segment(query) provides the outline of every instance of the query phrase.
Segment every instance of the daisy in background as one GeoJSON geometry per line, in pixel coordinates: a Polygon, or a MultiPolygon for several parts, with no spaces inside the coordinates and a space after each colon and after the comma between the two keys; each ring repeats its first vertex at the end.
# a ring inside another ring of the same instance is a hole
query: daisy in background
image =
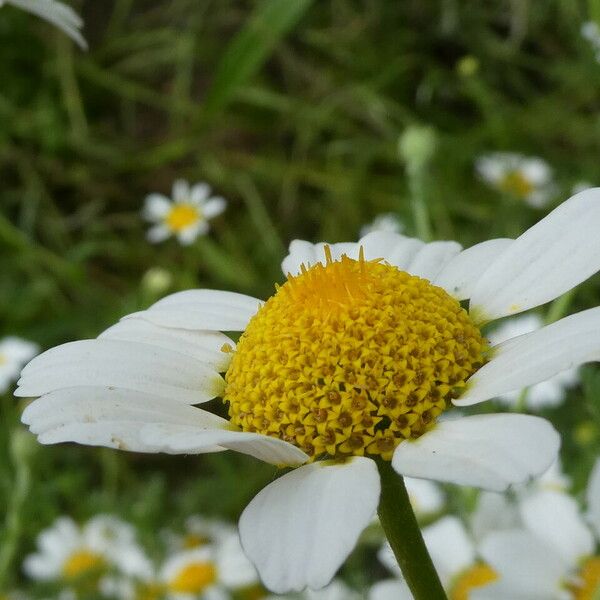
{"type": "Polygon", "coordinates": [[[176,180],[173,185],[171,199],[161,194],[154,193],[147,196],[144,204],[143,215],[145,219],[154,224],[147,233],[148,240],[153,243],[158,243],[174,235],[182,245],[188,245],[194,242],[199,235],[205,235],[209,230],[209,221],[223,212],[226,207],[226,202],[222,197],[211,196],[211,188],[205,183],[198,183],[191,186],[185,180],[176,180]]]}
{"type": "MultiPolygon", "coordinates": [[[[498,396],[497,400],[507,406],[538,411],[542,409],[555,407],[563,403],[568,388],[576,386],[579,382],[578,368],[572,368],[559,373],[548,379],[530,387],[525,390],[515,390],[498,396]],[[519,406],[522,400],[523,406],[519,406]]],[[[489,334],[488,338],[494,346],[516,337],[527,334],[540,329],[544,324],[543,320],[537,313],[531,313],[506,320],[489,334]]]]}
{"type": "Polygon", "coordinates": [[[594,21],[588,21],[583,23],[580,30],[582,37],[588,41],[592,47],[594,51],[595,55],[597,61],[600,62],[600,28],[598,24],[594,21]]]}
{"type": "Polygon", "coordinates": [[[394,213],[382,213],[374,218],[372,222],[363,226],[360,230],[360,237],[366,236],[369,233],[376,231],[382,231],[396,233],[401,233],[404,229],[404,225],[398,216],[394,213]]]}
{"type": "Polygon", "coordinates": [[[37,16],[54,25],[61,30],[74,41],[83,49],[87,49],[87,44],[80,31],[83,26],[83,21],[75,11],[69,6],[57,0],[0,0],[0,9],[6,4],[14,6],[37,16]]]}
{"type": "Polygon", "coordinates": [[[523,414],[483,414],[438,420],[452,404],[467,407],[543,381],[565,370],[598,358],[600,350],[600,307],[584,311],[493,347],[480,332],[483,324],[546,304],[585,280],[600,269],[600,188],[573,196],[517,239],[495,239],[464,250],[454,241],[425,242],[388,232],[372,232],[356,243],[322,244],[294,241],[282,267],[288,278],[267,302],[232,292],[204,290],[181,291],[121,320],[95,339],[67,343],[43,353],[24,367],[16,395],[39,398],[30,403],[21,417],[42,443],[75,442],[132,451],[195,454],[235,450],[275,465],[293,467],[260,491],[243,512],[239,523],[242,545],[268,588],[277,593],[321,588],[329,583],[378,509],[383,526],[393,527],[389,510],[399,496],[389,497],[402,484],[395,474],[501,491],[545,472],[556,458],[561,440],[549,421],[523,414]],[[228,420],[198,406],[221,397],[229,413],[228,420]],[[224,332],[243,331],[236,345],[224,332]],[[381,487],[380,476],[398,484],[381,487]],[[460,305],[469,298],[468,310],[460,305]]]}
{"type": "Polygon", "coordinates": [[[26,557],[23,566],[24,573],[33,580],[46,581],[61,581],[68,584],[74,584],[83,580],[99,580],[102,575],[111,569],[118,568],[121,572],[131,574],[137,573],[146,561],[145,556],[135,541],[135,534],[132,526],[110,515],[98,515],[87,522],[84,526],[80,527],[69,517],[59,517],[53,525],[40,534],[37,541],[38,551],[26,557]]]}
{"type": "MultiPolygon", "coordinates": [[[[483,587],[496,580],[497,576],[493,569],[479,559],[476,544],[460,519],[454,516],[446,516],[423,529],[423,536],[431,557],[450,600],[470,600],[473,590],[483,587]]],[[[381,581],[372,587],[369,594],[369,600],[411,600],[413,596],[402,578],[402,574],[390,546],[386,543],[379,551],[378,558],[398,579],[381,581]]]]}
{"type": "Polygon", "coordinates": [[[5,393],[13,382],[18,378],[20,371],[24,365],[34,357],[39,351],[39,346],[32,342],[14,336],[11,336],[0,339],[0,393],[5,393]]]}
{"type": "Polygon", "coordinates": [[[475,169],[480,178],[489,185],[500,191],[516,198],[535,208],[544,208],[551,200],[555,193],[552,169],[543,159],[535,157],[527,157],[516,153],[498,152],[479,157],[475,164],[475,169]]]}
{"type": "Polygon", "coordinates": [[[600,527],[600,460],[595,466],[589,481],[587,493],[588,512],[584,517],[577,503],[571,496],[555,490],[541,490],[525,499],[520,506],[521,527],[491,534],[484,539],[481,545],[481,553],[499,575],[498,581],[475,595],[473,600],[531,600],[593,600],[600,589],[600,557],[595,551],[599,539],[600,527]]]}

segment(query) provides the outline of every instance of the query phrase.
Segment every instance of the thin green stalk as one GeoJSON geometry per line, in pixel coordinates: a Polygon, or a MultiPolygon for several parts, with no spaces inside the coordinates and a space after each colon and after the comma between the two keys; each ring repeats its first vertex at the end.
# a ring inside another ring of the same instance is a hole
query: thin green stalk
{"type": "Polygon", "coordinates": [[[422,535],[410,502],[403,478],[393,470],[389,461],[378,461],[378,467],[381,479],[382,490],[378,512],[381,523],[387,538],[415,600],[448,600],[424,542],[422,535]]]}
{"type": "Polygon", "coordinates": [[[425,183],[425,173],[423,169],[408,170],[411,198],[411,203],[416,232],[419,239],[423,241],[429,241],[433,239],[432,231],[429,212],[426,198],[425,183]]]}
{"type": "Polygon", "coordinates": [[[545,322],[546,324],[550,324],[560,319],[566,314],[575,295],[576,288],[573,288],[555,300],[553,302],[550,306],[546,315],[545,322]]]}

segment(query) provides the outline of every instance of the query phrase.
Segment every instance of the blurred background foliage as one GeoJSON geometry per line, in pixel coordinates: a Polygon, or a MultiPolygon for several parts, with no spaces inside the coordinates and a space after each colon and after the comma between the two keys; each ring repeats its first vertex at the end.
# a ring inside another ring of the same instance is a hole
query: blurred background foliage
{"type": "MultiPolygon", "coordinates": [[[[0,334],[22,336],[46,347],[74,339],[93,337],[124,314],[147,306],[161,294],[191,287],[225,288],[265,297],[282,278],[279,265],[291,238],[337,241],[356,239],[361,226],[383,212],[398,213],[409,235],[415,235],[409,181],[398,153],[398,139],[407,126],[421,123],[435,129],[438,146],[423,183],[434,237],[470,244],[492,237],[516,235],[552,209],[537,210],[498,195],[475,177],[473,163],[484,152],[503,150],[541,156],[554,168],[557,190],[554,205],[566,198],[578,180],[600,184],[600,65],[580,31],[582,22],[600,16],[600,3],[570,0],[482,2],[478,0],[326,0],[115,0],[99,2],[84,0],[73,4],[84,19],[89,52],[82,52],[57,29],[9,6],[0,9],[0,334]],[[150,246],[140,212],[146,193],[169,193],[175,178],[207,182],[230,202],[227,211],[212,224],[211,234],[184,248],[173,240],[150,246]],[[149,283],[148,270],[156,267],[167,269],[172,281],[159,289],[149,283]]],[[[32,481],[23,509],[17,557],[31,550],[35,534],[61,512],[83,519],[98,511],[116,512],[134,521],[150,540],[159,525],[175,524],[194,511],[236,518],[251,496],[274,475],[271,468],[238,455],[178,458],[119,454],[106,450],[70,446],[30,447],[26,458],[32,481]]],[[[595,367],[586,367],[582,385],[562,408],[546,412],[563,433],[567,469],[581,489],[599,445],[600,375],[595,367]]],[[[0,507],[12,501],[19,461],[9,447],[22,407],[7,394],[1,401],[0,507]]],[[[570,310],[597,305],[600,298],[597,277],[578,290],[570,310]]]]}

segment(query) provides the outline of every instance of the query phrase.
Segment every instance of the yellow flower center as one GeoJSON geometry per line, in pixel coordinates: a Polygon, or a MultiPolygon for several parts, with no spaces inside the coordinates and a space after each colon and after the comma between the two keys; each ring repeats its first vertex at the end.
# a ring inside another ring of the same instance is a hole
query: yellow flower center
{"type": "Polygon", "coordinates": [[[137,590],[135,596],[136,600],[159,600],[163,597],[164,591],[163,586],[157,583],[148,583],[140,586],[137,590]]]}
{"type": "Polygon", "coordinates": [[[6,356],[4,354],[0,353],[0,365],[2,365],[8,362],[6,356]]]}
{"type": "Polygon", "coordinates": [[[497,573],[490,567],[484,564],[477,564],[460,575],[452,587],[449,600],[469,600],[470,592],[477,588],[482,587],[498,579],[497,573]]]}
{"type": "Polygon", "coordinates": [[[600,591],[600,557],[592,557],[583,563],[578,575],[579,583],[570,586],[574,600],[594,600],[600,591]]]}
{"type": "Polygon", "coordinates": [[[210,543],[210,539],[208,537],[193,533],[188,533],[183,537],[182,544],[183,548],[187,549],[191,549],[199,547],[210,543]]]}
{"type": "Polygon", "coordinates": [[[519,198],[527,198],[534,190],[534,185],[521,171],[516,170],[507,172],[499,183],[500,189],[519,198]]]}
{"type": "Polygon", "coordinates": [[[191,563],[182,568],[175,578],[170,581],[169,588],[171,591],[181,593],[197,594],[216,581],[217,572],[215,567],[212,563],[204,562],[191,563]]]}
{"type": "Polygon", "coordinates": [[[432,427],[452,396],[483,363],[486,343],[464,309],[442,289],[380,261],[353,260],[345,256],[334,263],[326,247],[326,265],[318,264],[288,279],[253,317],[239,341],[226,376],[224,400],[229,403],[230,420],[243,430],[278,437],[299,447],[313,458],[326,454],[332,457],[373,454],[390,460],[394,449],[402,440],[418,437],[432,427]]]}
{"type": "Polygon", "coordinates": [[[64,577],[68,579],[75,579],[87,573],[101,569],[105,566],[105,561],[103,556],[90,550],[82,549],[70,555],[63,565],[62,570],[64,577]]]}
{"type": "Polygon", "coordinates": [[[165,222],[169,229],[174,232],[179,232],[188,227],[198,222],[201,218],[201,214],[198,208],[191,204],[181,203],[173,206],[173,207],[165,218],[165,222]]]}

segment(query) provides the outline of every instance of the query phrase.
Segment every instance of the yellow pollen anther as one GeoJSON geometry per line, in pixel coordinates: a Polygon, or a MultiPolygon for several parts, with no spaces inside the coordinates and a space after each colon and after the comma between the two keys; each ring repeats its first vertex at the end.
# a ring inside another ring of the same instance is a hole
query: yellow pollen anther
{"type": "Polygon", "coordinates": [[[198,208],[191,204],[181,203],[173,206],[172,208],[165,218],[165,223],[170,230],[174,232],[179,232],[201,220],[202,216],[198,208]]]}
{"type": "Polygon", "coordinates": [[[69,556],[62,567],[63,576],[67,579],[75,579],[87,573],[101,569],[105,564],[104,558],[101,555],[89,550],[82,549],[69,556]]]}
{"type": "Polygon", "coordinates": [[[228,354],[233,352],[233,348],[230,343],[225,343],[220,347],[221,352],[226,353],[228,354]]]}
{"type": "Polygon", "coordinates": [[[600,557],[596,556],[585,561],[582,566],[578,574],[579,581],[575,584],[570,585],[569,588],[573,594],[574,600],[594,600],[600,590],[600,557]]]}
{"type": "Polygon", "coordinates": [[[478,564],[460,574],[453,585],[449,596],[449,600],[469,600],[471,592],[475,589],[486,585],[498,579],[498,575],[492,568],[485,564],[478,564]]]}
{"type": "Polygon", "coordinates": [[[198,594],[216,581],[216,568],[212,563],[204,562],[202,563],[192,563],[185,566],[169,584],[169,589],[174,592],[193,594],[198,594]]]}
{"type": "Polygon", "coordinates": [[[519,198],[527,198],[534,190],[534,185],[522,172],[515,170],[507,173],[502,179],[499,184],[500,189],[519,198]]]}
{"type": "Polygon", "coordinates": [[[366,261],[362,251],[357,261],[344,256],[333,262],[330,248],[325,246],[325,265],[317,264],[288,279],[253,317],[238,343],[227,372],[224,396],[232,423],[243,430],[278,437],[301,448],[313,459],[325,455],[337,458],[368,453],[390,459],[396,446],[403,440],[417,437],[432,428],[451,398],[483,363],[486,343],[464,309],[442,289],[380,261],[366,261]]]}

